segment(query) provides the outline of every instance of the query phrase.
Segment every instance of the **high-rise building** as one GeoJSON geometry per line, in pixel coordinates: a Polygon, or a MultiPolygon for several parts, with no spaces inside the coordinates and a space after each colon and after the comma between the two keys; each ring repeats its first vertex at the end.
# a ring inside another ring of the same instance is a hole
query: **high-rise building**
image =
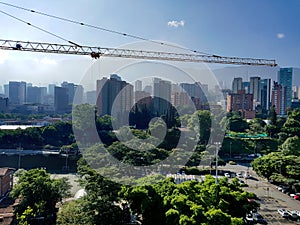
{"type": "Polygon", "coordinates": [[[267,111],[270,109],[271,99],[271,79],[262,79],[260,83],[260,87],[261,93],[260,92],[261,100],[261,106],[262,110],[266,112],[267,111]]]}
{"type": "Polygon", "coordinates": [[[237,77],[236,79],[235,77],[232,83],[232,93],[233,93],[237,94],[239,90],[243,90],[243,85],[242,87],[243,82],[241,77],[237,77]]]}
{"type": "Polygon", "coordinates": [[[148,94],[152,95],[152,91],[153,87],[150,85],[146,85],[143,90],[145,92],[150,93],[148,94]]]}
{"type": "Polygon", "coordinates": [[[227,95],[227,112],[234,112],[238,111],[242,112],[243,116],[248,119],[254,118],[255,116],[255,112],[253,109],[253,94],[247,94],[246,95],[245,90],[241,90],[236,94],[232,93],[227,95]]]}
{"type": "Polygon", "coordinates": [[[68,104],[72,104],[73,102],[73,101],[75,94],[75,84],[73,83],[69,83],[65,81],[61,84],[61,87],[67,89],[68,99],[68,104]]]}
{"type": "Polygon", "coordinates": [[[26,99],[26,82],[22,82],[10,81],[9,84],[9,101],[11,104],[20,105],[24,104],[26,99]]]}
{"type": "Polygon", "coordinates": [[[123,114],[130,111],[133,104],[133,85],[121,80],[119,76],[115,74],[110,75],[110,79],[104,78],[100,80],[97,80],[97,111],[99,115],[106,115],[104,114],[111,115],[112,113],[112,108],[114,105],[114,113],[119,114],[123,114]]]}
{"type": "Polygon", "coordinates": [[[245,91],[246,94],[250,94],[250,82],[248,81],[246,81],[242,83],[242,90],[246,90],[245,91]]]}
{"type": "Polygon", "coordinates": [[[171,101],[172,105],[177,106],[181,106],[188,105],[190,103],[190,99],[191,99],[186,92],[176,92],[172,93],[171,97],[171,101]]]}
{"type": "Polygon", "coordinates": [[[75,90],[75,93],[74,98],[72,104],[83,104],[84,100],[84,89],[82,85],[76,85],[74,86],[75,90]]]}
{"type": "Polygon", "coordinates": [[[54,96],[54,93],[56,85],[54,84],[49,84],[48,87],[48,94],[54,96]]]}
{"type": "Polygon", "coordinates": [[[281,86],[278,82],[274,82],[273,85],[272,92],[272,96],[271,103],[273,108],[274,106],[275,111],[277,114],[278,115],[285,115],[286,113],[286,107],[285,102],[286,104],[285,98],[286,94],[285,96],[284,92],[286,89],[281,86]]]}
{"type": "Polygon", "coordinates": [[[27,87],[27,92],[26,103],[35,104],[41,104],[42,102],[42,89],[40,87],[34,86],[31,86],[27,87]]]}
{"type": "Polygon", "coordinates": [[[142,81],[140,80],[136,80],[135,83],[135,91],[142,91],[142,81]]]}
{"type": "Polygon", "coordinates": [[[94,90],[92,91],[87,91],[85,94],[85,98],[86,98],[85,102],[92,105],[96,105],[96,91],[94,90]]]}
{"type": "Polygon", "coordinates": [[[299,89],[298,86],[294,85],[292,87],[292,99],[298,99],[299,91],[298,93],[299,89]]]}
{"type": "Polygon", "coordinates": [[[9,84],[4,84],[4,94],[7,99],[9,96],[9,84]]]}
{"type": "Polygon", "coordinates": [[[69,112],[71,108],[69,104],[69,100],[68,91],[66,88],[60,87],[55,87],[54,92],[54,107],[56,112],[59,113],[64,113],[69,112]]]}
{"type": "Polygon", "coordinates": [[[278,83],[283,87],[281,88],[285,89],[285,93],[283,94],[286,94],[285,101],[286,108],[290,108],[291,107],[292,93],[293,72],[293,68],[280,68],[280,70],[278,73],[278,83]]]}
{"type": "Polygon", "coordinates": [[[158,115],[167,114],[167,113],[170,109],[171,101],[171,83],[170,81],[166,81],[159,78],[154,78],[153,81],[153,101],[154,109],[158,115]]]}
{"type": "Polygon", "coordinates": [[[9,112],[9,100],[8,98],[4,98],[0,97],[0,111],[1,113],[5,113],[9,112]]]}
{"type": "Polygon", "coordinates": [[[260,102],[260,77],[250,77],[250,92],[248,93],[253,94],[253,101],[256,102],[260,102]]]}

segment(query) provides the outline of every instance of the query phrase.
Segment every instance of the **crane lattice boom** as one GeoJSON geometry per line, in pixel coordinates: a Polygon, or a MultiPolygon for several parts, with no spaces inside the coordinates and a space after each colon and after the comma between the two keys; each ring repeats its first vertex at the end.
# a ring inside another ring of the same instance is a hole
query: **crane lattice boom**
{"type": "Polygon", "coordinates": [[[94,58],[105,57],[117,57],[138,59],[157,60],[182,61],[180,62],[199,62],[212,63],[227,64],[250,65],[277,66],[275,60],[261,59],[248,58],[232,57],[227,57],[214,55],[190,54],[184,54],[167,52],[136,50],[113,48],[94,47],[86,46],[81,46],[71,42],[70,41],[71,45],[58,44],[46,43],[23,41],[6,40],[0,39],[0,49],[5,50],[10,50],[29,51],[34,52],[53,53],[62,54],[85,55],[89,55],[94,58]]]}

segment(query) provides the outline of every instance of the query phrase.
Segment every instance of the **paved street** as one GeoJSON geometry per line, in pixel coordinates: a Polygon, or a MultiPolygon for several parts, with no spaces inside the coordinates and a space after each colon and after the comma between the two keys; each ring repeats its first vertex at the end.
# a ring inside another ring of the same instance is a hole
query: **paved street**
{"type": "Polygon", "coordinates": [[[267,220],[268,224],[274,225],[278,225],[285,224],[285,225],[300,224],[300,222],[295,221],[291,221],[283,218],[281,216],[277,211],[278,208],[283,208],[291,210],[300,210],[300,201],[295,200],[289,196],[277,190],[275,186],[269,183],[265,180],[257,176],[257,174],[253,171],[251,167],[244,166],[238,165],[226,165],[223,169],[224,169],[236,172],[246,171],[248,170],[253,179],[248,179],[246,180],[242,178],[250,187],[245,188],[246,191],[253,192],[257,195],[260,200],[261,207],[260,208],[259,213],[267,220]]]}

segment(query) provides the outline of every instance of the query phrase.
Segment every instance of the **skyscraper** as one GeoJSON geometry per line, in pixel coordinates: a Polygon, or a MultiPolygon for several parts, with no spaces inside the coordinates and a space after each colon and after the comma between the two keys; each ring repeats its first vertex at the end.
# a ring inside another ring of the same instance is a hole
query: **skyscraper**
{"type": "Polygon", "coordinates": [[[140,80],[136,80],[135,83],[135,91],[142,91],[142,81],[140,80]]]}
{"type": "Polygon", "coordinates": [[[250,93],[250,82],[248,81],[246,81],[242,83],[242,90],[245,90],[245,93],[248,94],[250,93]]]}
{"type": "Polygon", "coordinates": [[[111,74],[110,79],[105,78],[105,77],[100,80],[97,80],[97,110],[99,115],[111,115],[113,105],[115,108],[115,113],[122,114],[130,111],[133,104],[133,97],[134,99],[133,90],[133,85],[121,80],[119,76],[115,74],[111,74]]]}
{"type": "Polygon", "coordinates": [[[265,112],[269,110],[270,109],[271,99],[271,79],[262,79],[260,83],[260,88],[261,94],[260,92],[261,100],[261,107],[265,112]]]}
{"type": "Polygon", "coordinates": [[[22,82],[10,81],[9,84],[9,102],[16,105],[21,105],[25,103],[26,97],[26,82],[22,82]]]}
{"type": "Polygon", "coordinates": [[[69,97],[67,91],[69,91],[65,88],[61,87],[55,87],[54,92],[54,103],[55,111],[58,113],[62,113],[69,112],[71,108],[69,104],[69,97]]]}
{"type": "Polygon", "coordinates": [[[171,102],[171,83],[170,81],[166,81],[159,78],[154,78],[153,81],[153,96],[154,110],[160,115],[165,114],[168,112],[171,102]]]}
{"type": "Polygon", "coordinates": [[[272,98],[271,102],[273,107],[275,108],[275,112],[279,115],[285,115],[286,112],[285,99],[284,89],[282,87],[278,82],[274,82],[273,84],[272,93],[272,98]]]}
{"type": "Polygon", "coordinates": [[[73,83],[69,83],[65,81],[61,84],[61,87],[65,88],[66,89],[67,89],[68,100],[68,104],[72,104],[73,102],[73,101],[75,94],[75,84],[73,83]]]}
{"type": "Polygon", "coordinates": [[[28,87],[27,88],[27,94],[26,101],[27,103],[36,104],[41,104],[42,102],[42,89],[40,87],[34,86],[30,86],[28,87]]]}
{"type": "Polygon", "coordinates": [[[250,77],[250,94],[253,94],[253,101],[256,102],[260,102],[260,77],[250,77]]]}
{"type": "Polygon", "coordinates": [[[293,72],[293,68],[280,68],[280,70],[278,73],[278,82],[282,87],[285,91],[284,95],[285,94],[286,94],[285,101],[286,109],[291,107],[292,94],[292,90],[293,72]]]}
{"type": "Polygon", "coordinates": [[[241,77],[237,77],[239,78],[234,78],[233,82],[232,83],[232,92],[236,94],[237,94],[239,90],[243,90],[243,85],[242,87],[243,82],[241,77]]]}

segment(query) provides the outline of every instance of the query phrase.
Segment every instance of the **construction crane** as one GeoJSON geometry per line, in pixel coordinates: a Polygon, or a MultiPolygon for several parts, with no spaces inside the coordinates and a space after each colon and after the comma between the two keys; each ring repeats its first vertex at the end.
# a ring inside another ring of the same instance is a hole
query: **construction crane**
{"type": "Polygon", "coordinates": [[[158,60],[163,60],[185,62],[203,62],[208,63],[229,64],[246,65],[269,66],[273,67],[277,66],[276,62],[275,60],[261,59],[249,58],[231,57],[227,57],[215,55],[196,54],[185,54],[166,52],[155,51],[137,50],[114,48],[93,47],[87,46],[82,46],[75,43],[69,41],[70,44],[60,44],[46,43],[36,42],[22,41],[6,40],[0,39],[0,49],[6,50],[28,51],[33,52],[54,53],[61,54],[86,55],[90,55],[91,57],[96,59],[102,57],[117,57],[137,59],[158,60]]]}

